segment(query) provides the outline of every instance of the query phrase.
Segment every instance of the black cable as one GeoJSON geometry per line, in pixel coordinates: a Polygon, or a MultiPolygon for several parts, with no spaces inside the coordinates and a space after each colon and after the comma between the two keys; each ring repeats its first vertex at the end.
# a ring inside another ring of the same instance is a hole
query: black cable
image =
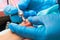
{"type": "Polygon", "coordinates": [[[7,0],[7,5],[9,5],[9,0],[7,0]]]}

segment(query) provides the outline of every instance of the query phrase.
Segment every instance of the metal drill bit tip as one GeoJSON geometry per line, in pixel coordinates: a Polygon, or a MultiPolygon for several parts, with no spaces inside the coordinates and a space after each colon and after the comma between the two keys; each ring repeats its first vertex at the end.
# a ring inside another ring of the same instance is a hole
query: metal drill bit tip
{"type": "Polygon", "coordinates": [[[23,12],[21,10],[17,11],[19,12],[19,16],[23,16],[23,12]]]}
{"type": "Polygon", "coordinates": [[[26,21],[26,20],[23,15],[23,11],[19,10],[19,16],[23,18],[21,19],[24,21],[26,21]]]}

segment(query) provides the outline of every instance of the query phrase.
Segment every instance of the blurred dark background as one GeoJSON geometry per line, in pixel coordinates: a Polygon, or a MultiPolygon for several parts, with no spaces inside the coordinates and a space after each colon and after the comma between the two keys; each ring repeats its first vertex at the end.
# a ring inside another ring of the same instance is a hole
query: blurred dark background
{"type": "Polygon", "coordinates": [[[2,16],[4,17],[0,17],[0,31],[4,30],[6,27],[7,22],[11,20],[10,19],[9,16],[2,16]]]}

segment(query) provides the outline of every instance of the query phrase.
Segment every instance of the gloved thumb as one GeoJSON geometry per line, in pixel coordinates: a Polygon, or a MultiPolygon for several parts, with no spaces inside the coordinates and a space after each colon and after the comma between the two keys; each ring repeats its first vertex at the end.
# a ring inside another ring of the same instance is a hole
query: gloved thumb
{"type": "Polygon", "coordinates": [[[32,24],[39,25],[43,25],[43,23],[40,17],[41,16],[36,16],[32,17],[28,17],[28,21],[32,23],[32,24]]]}

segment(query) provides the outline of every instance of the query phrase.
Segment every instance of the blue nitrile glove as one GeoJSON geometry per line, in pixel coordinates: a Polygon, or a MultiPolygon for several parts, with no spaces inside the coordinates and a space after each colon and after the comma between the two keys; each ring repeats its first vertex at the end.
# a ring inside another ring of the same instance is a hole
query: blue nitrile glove
{"type": "MultiPolygon", "coordinates": [[[[38,12],[37,16],[39,16],[51,14],[58,14],[58,9],[59,5],[57,4],[55,5],[54,5],[47,9],[43,10],[39,12],[38,12]]],[[[41,23],[42,25],[41,21],[40,23],[36,21],[38,19],[35,17],[37,19],[32,20],[34,21],[32,24],[36,25],[41,23]],[[34,24],[34,22],[35,22],[35,23],[34,24]]],[[[29,18],[30,20],[30,17],[29,18]]],[[[32,17],[31,16],[31,18],[32,18],[32,17]]]]}
{"type": "Polygon", "coordinates": [[[32,16],[32,14],[33,14],[33,16],[36,16],[37,13],[40,11],[46,9],[56,4],[56,0],[20,0],[20,2],[18,4],[19,9],[21,9],[24,12],[24,16],[25,18],[28,18],[29,16],[32,16]],[[34,13],[29,12],[30,10],[36,11],[34,13]],[[25,11],[27,11],[25,12],[25,11]],[[36,14],[35,13],[36,12],[36,14]],[[30,15],[29,14],[30,14],[30,15]],[[35,14],[35,15],[34,15],[35,14]],[[28,16],[29,15],[29,16],[28,16]]]}
{"type": "Polygon", "coordinates": [[[33,10],[37,12],[40,12],[38,11],[43,10],[50,7],[55,4],[56,4],[56,0],[20,0],[19,4],[18,2],[18,6],[21,10],[25,11],[29,10],[33,10]]]}
{"type": "Polygon", "coordinates": [[[13,23],[9,24],[9,28],[10,28],[12,32],[16,33],[16,34],[21,36],[25,38],[29,38],[33,40],[60,40],[60,14],[48,14],[50,15],[46,15],[39,17],[41,16],[37,16],[28,18],[28,19],[31,23],[35,24],[36,21],[36,25],[37,24],[41,25],[40,24],[43,26],[39,27],[37,25],[36,29],[35,27],[30,28],[25,26],[18,25],[13,23]]]}
{"type": "MultiPolygon", "coordinates": [[[[55,5],[54,5],[47,9],[43,10],[39,12],[38,12],[37,16],[39,16],[51,14],[58,14],[58,9],[59,5],[57,4],[55,5]]],[[[37,26],[35,27],[40,26],[36,24],[36,23],[35,21],[35,24],[32,26],[37,26]]]]}
{"type": "Polygon", "coordinates": [[[57,4],[55,5],[54,5],[47,9],[43,10],[39,12],[38,12],[37,16],[39,16],[46,15],[51,13],[55,14],[55,12],[58,12],[59,5],[57,4]]]}
{"type": "Polygon", "coordinates": [[[27,18],[31,16],[36,16],[36,12],[34,10],[30,10],[28,11],[24,11],[24,17],[27,18]]]}
{"type": "Polygon", "coordinates": [[[22,22],[22,18],[18,16],[18,9],[10,5],[7,5],[4,10],[4,14],[7,16],[10,16],[11,21],[15,23],[21,23],[22,22]]]}

